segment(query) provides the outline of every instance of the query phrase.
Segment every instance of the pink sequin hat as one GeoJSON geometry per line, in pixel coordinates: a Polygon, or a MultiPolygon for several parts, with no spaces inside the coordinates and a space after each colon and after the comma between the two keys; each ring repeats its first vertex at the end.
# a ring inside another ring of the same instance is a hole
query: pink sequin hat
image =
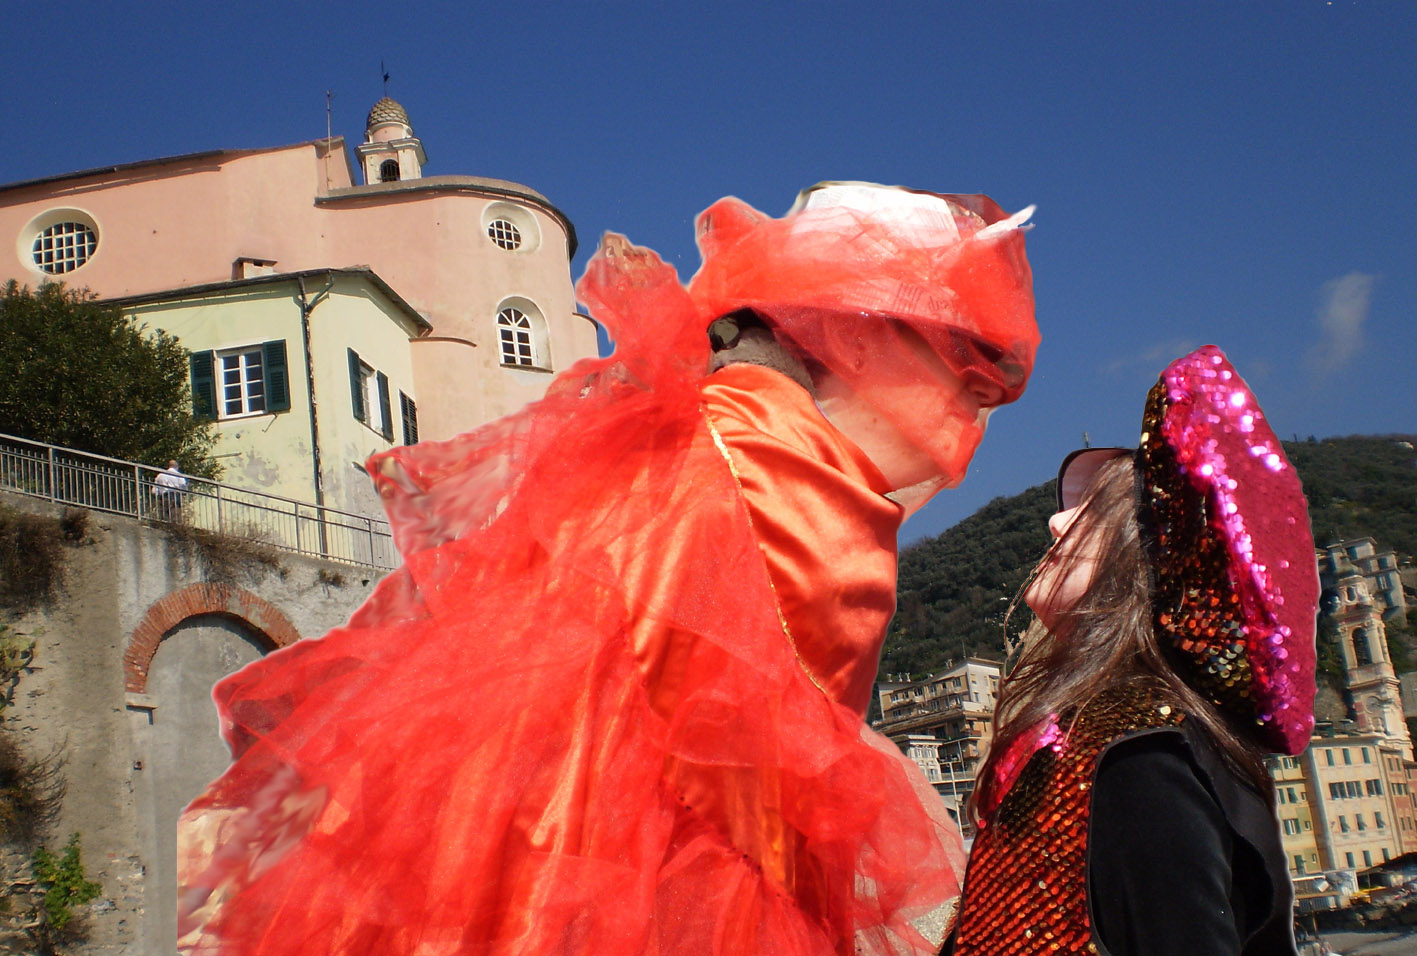
{"type": "MultiPolygon", "coordinates": [[[[1148,537],[1154,575],[1153,608],[1157,631],[1168,638],[1188,681],[1220,707],[1251,725],[1258,741],[1275,752],[1297,755],[1307,746],[1314,726],[1315,664],[1315,618],[1319,588],[1307,504],[1300,481],[1251,390],[1217,347],[1207,345],[1169,364],[1147,396],[1140,446],[1135,452],[1139,478],[1140,515],[1148,537]]],[[[1060,502],[1077,495],[1101,463],[1124,450],[1088,449],[1069,457],[1059,477],[1060,502]]]]}

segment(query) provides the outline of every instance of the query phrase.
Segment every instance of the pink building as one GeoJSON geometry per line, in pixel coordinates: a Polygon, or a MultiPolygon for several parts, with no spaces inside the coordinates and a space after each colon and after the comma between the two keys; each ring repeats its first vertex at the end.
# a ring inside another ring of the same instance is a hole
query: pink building
{"type": "Polygon", "coordinates": [[[358,177],[341,136],[268,149],[217,150],[90,170],[0,186],[0,236],[11,237],[10,253],[0,243],[0,280],[16,279],[29,286],[56,279],[106,298],[128,299],[267,274],[364,266],[379,276],[432,327],[408,343],[423,439],[447,438],[505,414],[542,395],[552,372],[596,352],[594,325],[576,310],[568,264],[577,244],[571,221],[542,195],[518,183],[463,175],[423,176],[425,152],[402,107],[386,96],[370,111],[365,142],[355,148],[362,174],[358,177]]]}

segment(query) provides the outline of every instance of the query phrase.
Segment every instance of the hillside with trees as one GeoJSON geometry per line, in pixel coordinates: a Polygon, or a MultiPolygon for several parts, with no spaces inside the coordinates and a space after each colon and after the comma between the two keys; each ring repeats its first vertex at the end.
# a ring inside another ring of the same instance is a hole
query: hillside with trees
{"type": "MultiPolygon", "coordinates": [[[[924,675],[967,653],[1003,659],[1004,615],[1028,574],[1051,542],[1045,523],[1055,506],[1053,480],[1011,497],[1001,497],[940,535],[917,543],[901,552],[897,612],[887,637],[880,672],[924,675]]],[[[1367,535],[1398,553],[1400,565],[1410,564],[1417,546],[1417,435],[1361,436],[1284,443],[1310,498],[1311,522],[1319,545],[1367,535]]],[[[1021,603],[1008,623],[1010,632],[1019,632],[1032,617],[1021,603]]]]}

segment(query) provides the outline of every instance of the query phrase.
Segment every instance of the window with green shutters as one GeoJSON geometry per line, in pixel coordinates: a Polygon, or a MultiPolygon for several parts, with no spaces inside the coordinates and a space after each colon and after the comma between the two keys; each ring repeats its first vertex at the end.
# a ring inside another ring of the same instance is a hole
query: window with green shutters
{"type": "Polygon", "coordinates": [[[189,359],[194,417],[207,420],[225,419],[288,411],[291,405],[286,343],[283,339],[238,348],[193,352],[189,359]]]}
{"type": "Polygon", "coordinates": [[[415,401],[400,391],[400,404],[403,432],[403,445],[413,445],[418,443],[418,430],[417,413],[415,401]]]}
{"type": "Polygon", "coordinates": [[[394,438],[390,384],[386,374],[373,368],[363,361],[355,350],[347,348],[352,413],[355,418],[381,434],[387,440],[392,442],[394,438]]]}

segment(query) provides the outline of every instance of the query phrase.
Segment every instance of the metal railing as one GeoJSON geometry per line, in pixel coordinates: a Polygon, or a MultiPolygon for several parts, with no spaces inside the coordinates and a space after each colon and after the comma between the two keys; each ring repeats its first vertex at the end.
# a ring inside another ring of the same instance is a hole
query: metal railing
{"type": "Polygon", "coordinates": [[[158,479],[162,469],[0,434],[0,489],[69,505],[161,523],[177,523],[221,534],[250,538],[284,551],[385,570],[398,566],[399,560],[387,521],[184,475],[185,488],[166,487],[158,479]]]}

